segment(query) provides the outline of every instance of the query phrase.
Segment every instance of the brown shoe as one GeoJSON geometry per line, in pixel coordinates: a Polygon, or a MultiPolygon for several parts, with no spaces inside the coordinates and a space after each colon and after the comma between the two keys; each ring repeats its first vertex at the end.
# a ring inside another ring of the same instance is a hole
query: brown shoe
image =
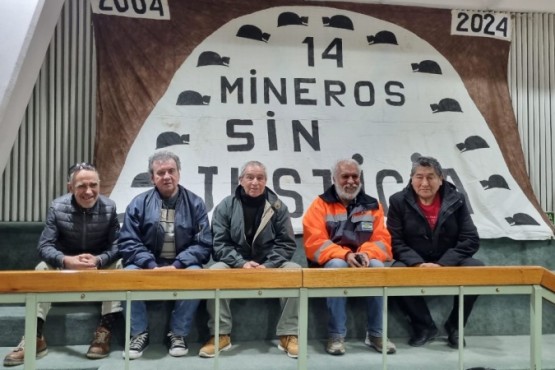
{"type": "MultiPolygon", "coordinates": [[[[378,352],[382,353],[383,345],[384,345],[382,337],[378,337],[372,336],[368,332],[365,340],[365,344],[370,347],[374,349],[378,352]]],[[[396,348],[395,344],[388,339],[386,343],[385,342],[386,353],[388,354],[392,354],[396,353],[396,348]]]]}
{"type": "MultiPolygon", "coordinates": [[[[215,351],[216,353],[215,344],[215,339],[212,335],[208,342],[206,342],[199,352],[199,356],[205,358],[211,358],[215,357],[215,351]]],[[[231,342],[230,335],[219,335],[219,351],[226,351],[230,349],[232,345],[231,342]]]]}
{"type": "MultiPolygon", "coordinates": [[[[24,363],[24,351],[25,341],[23,337],[17,347],[16,347],[5,357],[4,362],[4,366],[14,366],[19,365],[24,363]]],[[[48,352],[47,344],[43,335],[42,337],[37,337],[36,348],[36,357],[41,358],[45,356],[48,352]]]]}
{"type": "Polygon", "coordinates": [[[94,334],[94,339],[93,339],[86,355],[87,358],[92,359],[98,359],[103,358],[108,356],[110,352],[110,348],[111,332],[103,326],[99,326],[96,330],[94,334]]]}
{"type": "Polygon", "coordinates": [[[280,336],[280,343],[278,344],[278,348],[283,351],[286,352],[289,357],[293,358],[297,358],[298,356],[298,340],[297,336],[293,335],[289,335],[285,336],[280,336]]]}

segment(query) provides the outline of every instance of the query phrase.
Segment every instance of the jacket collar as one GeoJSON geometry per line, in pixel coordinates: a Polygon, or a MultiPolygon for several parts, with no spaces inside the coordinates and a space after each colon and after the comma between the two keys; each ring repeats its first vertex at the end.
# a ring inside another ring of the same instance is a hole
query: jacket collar
{"type": "MultiPolygon", "coordinates": [[[[265,190],[266,196],[266,201],[273,207],[271,208],[277,209],[281,206],[281,202],[278,197],[276,193],[272,191],[269,187],[266,186],[265,190]]],[[[241,185],[238,185],[235,190],[234,195],[235,198],[240,201],[241,197],[240,198],[241,190],[241,185]]]]}
{"type": "MultiPolygon", "coordinates": [[[[355,207],[361,206],[365,209],[375,209],[379,208],[379,204],[376,198],[374,198],[366,194],[362,188],[357,196],[351,204],[355,207]]],[[[324,193],[319,196],[321,199],[327,203],[342,203],[335,189],[335,185],[333,183],[324,193]]]]}
{"type": "Polygon", "coordinates": [[[93,206],[94,207],[88,208],[84,208],[79,205],[76,200],[74,194],[70,193],[71,195],[71,204],[75,210],[76,211],[80,213],[95,214],[99,212],[100,194],[97,199],[97,200],[93,206]]]}
{"type": "MultiPolygon", "coordinates": [[[[455,185],[448,181],[444,180],[438,191],[442,200],[442,204],[445,200],[450,200],[457,190],[456,189],[455,185]]],[[[410,202],[416,204],[417,196],[414,190],[413,191],[411,180],[408,184],[404,189],[405,199],[410,202]]]]}

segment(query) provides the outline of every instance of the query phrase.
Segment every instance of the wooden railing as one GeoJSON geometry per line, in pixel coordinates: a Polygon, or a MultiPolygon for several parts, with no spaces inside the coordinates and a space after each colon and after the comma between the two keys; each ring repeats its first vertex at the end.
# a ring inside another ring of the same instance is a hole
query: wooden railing
{"type": "MultiPolygon", "coordinates": [[[[313,297],[346,296],[384,296],[383,322],[384,336],[387,336],[387,298],[391,296],[426,295],[458,295],[462,303],[466,294],[529,294],[531,299],[531,344],[530,369],[541,369],[541,319],[543,298],[555,304],[555,275],[544,267],[530,266],[511,266],[507,267],[399,268],[339,269],[278,269],[256,270],[239,269],[225,270],[114,270],[82,271],[0,271],[0,303],[26,303],[25,333],[27,341],[24,369],[35,369],[35,343],[37,302],[69,302],[119,300],[124,301],[128,311],[132,300],[217,299],[215,315],[219,314],[219,298],[259,298],[298,297],[300,301],[299,324],[299,347],[298,369],[307,369],[308,300],[313,297]]],[[[125,351],[129,351],[130,320],[126,316],[126,336],[125,351]]],[[[461,343],[459,350],[459,368],[463,370],[464,350],[461,343]]],[[[464,337],[464,328],[462,324],[462,304],[460,304],[459,333],[464,337]]],[[[382,359],[383,369],[387,369],[387,357],[384,352],[382,359]]],[[[219,323],[217,319],[215,331],[219,333],[219,323]]],[[[213,368],[218,369],[218,355],[213,368]]],[[[129,361],[127,356],[125,368],[129,369],[129,361]]]]}

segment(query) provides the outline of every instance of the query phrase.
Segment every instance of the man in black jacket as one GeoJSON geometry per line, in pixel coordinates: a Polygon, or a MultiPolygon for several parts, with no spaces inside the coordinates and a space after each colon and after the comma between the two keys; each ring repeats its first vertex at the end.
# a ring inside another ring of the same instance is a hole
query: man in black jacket
{"type": "MultiPolygon", "coordinates": [[[[99,194],[99,176],[94,166],[87,163],[81,163],[70,167],[68,175],[68,193],[54,200],[48,209],[46,223],[38,244],[39,257],[42,261],[36,266],[35,270],[87,270],[105,268],[116,268],[118,257],[117,242],[120,228],[117,216],[115,202],[99,194]]],[[[87,357],[93,359],[109,356],[112,326],[122,308],[119,302],[103,302],[101,320],[94,334],[94,338],[87,352],[87,357]]],[[[45,356],[48,350],[43,333],[43,326],[51,304],[43,301],[38,305],[36,354],[38,358],[45,356]]],[[[14,366],[24,363],[24,340],[4,358],[4,366],[14,366]]]]}
{"type": "MultiPolygon", "coordinates": [[[[436,268],[446,266],[484,266],[482,262],[472,257],[479,249],[479,236],[469,213],[464,195],[456,190],[455,186],[444,179],[441,166],[436,159],[429,157],[419,157],[412,165],[410,182],[406,188],[390,197],[387,226],[391,234],[394,262],[392,267],[405,267],[436,268]]],[[[398,297],[397,302],[409,319],[414,333],[408,342],[412,346],[421,346],[434,339],[439,334],[423,296],[416,297],[398,297]]],[[[453,308],[444,326],[447,333],[449,346],[455,348],[459,347],[458,322],[458,297],[454,297],[453,308]]],[[[464,300],[464,325],[478,296],[466,296],[464,300]]]]}

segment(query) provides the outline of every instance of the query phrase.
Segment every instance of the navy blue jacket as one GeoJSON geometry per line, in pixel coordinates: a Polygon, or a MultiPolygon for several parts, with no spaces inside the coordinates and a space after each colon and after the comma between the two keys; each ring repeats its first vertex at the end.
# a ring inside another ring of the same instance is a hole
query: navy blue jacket
{"type": "Polygon", "coordinates": [[[393,259],[410,266],[426,262],[431,262],[446,266],[458,266],[462,260],[473,256],[479,250],[479,237],[475,226],[470,216],[463,194],[457,191],[454,185],[444,180],[439,192],[441,199],[441,206],[436,226],[433,231],[417,203],[415,194],[410,183],[406,188],[390,197],[387,221],[387,226],[392,237],[393,259]]]}
{"type": "MultiPolygon", "coordinates": [[[[149,269],[156,267],[164,242],[164,230],[160,222],[160,213],[163,201],[155,187],[154,188],[135,197],[127,207],[125,216],[119,239],[119,249],[125,266],[132,264],[149,269]]],[[[204,202],[200,197],[179,185],[179,193],[175,208],[175,222],[174,226],[176,250],[176,257],[173,265],[178,268],[184,268],[194,265],[202,265],[208,262],[212,249],[212,235],[204,202]]]]}

